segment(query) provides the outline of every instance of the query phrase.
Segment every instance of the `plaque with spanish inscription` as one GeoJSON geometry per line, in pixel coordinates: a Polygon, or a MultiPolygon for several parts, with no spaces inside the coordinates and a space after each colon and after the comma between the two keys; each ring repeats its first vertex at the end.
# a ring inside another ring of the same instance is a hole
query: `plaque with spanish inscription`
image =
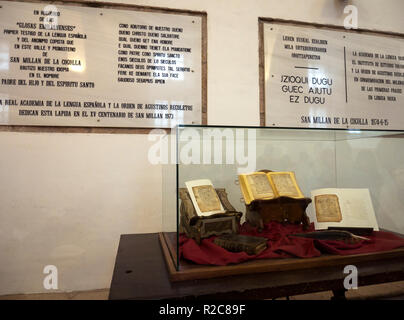
{"type": "Polygon", "coordinates": [[[85,3],[65,4],[38,2],[0,1],[0,125],[69,126],[100,127],[157,127],[161,128],[172,127],[177,124],[202,124],[202,15],[198,13],[144,9],[128,5],[110,5],[89,6],[85,3]]]}
{"type": "Polygon", "coordinates": [[[404,36],[360,30],[348,30],[338,27],[312,25],[304,23],[271,20],[262,22],[261,28],[263,41],[261,55],[264,66],[261,70],[261,112],[265,113],[263,118],[266,126],[372,129],[404,129],[404,123],[404,53],[404,36]]]}

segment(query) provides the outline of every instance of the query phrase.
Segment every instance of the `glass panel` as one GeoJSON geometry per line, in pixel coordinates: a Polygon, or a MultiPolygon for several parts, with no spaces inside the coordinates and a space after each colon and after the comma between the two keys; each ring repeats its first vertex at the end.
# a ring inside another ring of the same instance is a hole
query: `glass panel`
{"type": "Polygon", "coordinates": [[[337,179],[339,187],[350,188],[368,188],[370,193],[377,220],[380,228],[400,233],[404,233],[404,151],[404,135],[402,134],[385,132],[384,136],[339,141],[336,143],[337,157],[337,179]]]}
{"type": "Polygon", "coordinates": [[[163,235],[173,262],[177,270],[179,269],[178,238],[178,226],[177,211],[178,213],[177,204],[177,184],[176,179],[178,170],[176,160],[176,153],[177,147],[176,134],[177,130],[172,129],[170,133],[165,135],[162,140],[161,151],[164,155],[162,157],[163,161],[162,168],[162,197],[163,201],[162,208],[162,219],[163,235]]]}
{"type": "MultiPolygon", "coordinates": [[[[311,197],[311,193],[314,189],[329,188],[364,188],[369,189],[379,227],[400,233],[404,231],[404,178],[404,131],[340,130],[246,127],[195,126],[185,125],[171,131],[177,142],[178,163],[165,166],[163,177],[164,219],[165,231],[171,234],[173,255],[177,260],[175,265],[180,268],[178,236],[184,231],[180,228],[181,202],[179,195],[180,189],[186,190],[186,182],[203,179],[209,179],[215,188],[225,188],[230,203],[236,210],[243,213],[241,224],[245,221],[245,205],[238,181],[238,174],[252,172],[265,169],[273,171],[293,171],[300,189],[305,197],[311,197]]],[[[313,210],[313,204],[309,204],[307,211],[313,210]]]]}

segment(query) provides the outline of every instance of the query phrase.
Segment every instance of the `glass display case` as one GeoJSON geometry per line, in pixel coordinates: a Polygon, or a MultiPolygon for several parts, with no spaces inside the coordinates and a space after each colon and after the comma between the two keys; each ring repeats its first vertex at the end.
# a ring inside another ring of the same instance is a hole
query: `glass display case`
{"type": "MultiPolygon", "coordinates": [[[[165,138],[162,150],[163,168],[163,232],[160,240],[164,239],[166,248],[175,269],[180,271],[184,265],[236,265],[244,262],[248,259],[263,259],[258,253],[239,253],[233,261],[224,253],[226,249],[212,240],[233,233],[268,238],[269,231],[291,225],[292,231],[301,233],[338,226],[345,221],[344,227],[360,228],[404,233],[404,131],[388,131],[255,127],[197,126],[181,125],[172,130],[165,138]],[[281,219],[274,224],[258,212],[259,223],[253,219],[258,209],[253,209],[247,196],[248,192],[253,196],[262,185],[239,177],[259,172],[264,180],[268,177],[274,194],[264,195],[261,201],[275,203],[268,211],[275,210],[281,203],[281,219]],[[299,207],[301,211],[296,219],[286,213],[284,204],[281,200],[286,200],[288,208],[299,207]],[[290,181],[275,186],[275,177],[269,173],[284,173],[290,181]],[[324,200],[331,193],[339,201],[338,212],[334,212],[328,198],[324,200]],[[296,195],[281,194],[288,184],[297,187],[296,195]],[[326,204],[327,210],[325,217],[319,215],[319,211],[326,204]],[[360,217],[367,218],[368,225],[359,223],[360,217]],[[207,257],[209,249],[214,256],[210,261],[207,257]],[[245,189],[247,181],[253,182],[251,188],[245,189]],[[332,214],[341,215],[343,215],[333,221],[332,214]],[[350,192],[347,200],[345,192],[350,192]]],[[[283,248],[264,255],[264,259],[282,258],[290,256],[304,258],[304,254],[295,254],[283,248]]],[[[313,248],[313,256],[318,256],[318,248],[313,248]]],[[[267,246],[275,246],[274,241],[267,246]]]]}

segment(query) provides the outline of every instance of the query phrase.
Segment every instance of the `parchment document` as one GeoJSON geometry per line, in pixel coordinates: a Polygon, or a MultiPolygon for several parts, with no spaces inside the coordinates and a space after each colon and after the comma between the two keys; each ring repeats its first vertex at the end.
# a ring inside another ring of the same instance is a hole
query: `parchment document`
{"type": "Polygon", "coordinates": [[[274,198],[275,195],[271,185],[266,174],[254,174],[256,175],[251,175],[247,176],[248,181],[250,185],[252,194],[254,199],[271,198],[274,198]]]}
{"type": "Polygon", "coordinates": [[[221,210],[221,204],[217,194],[215,190],[212,185],[203,185],[201,186],[196,186],[192,187],[192,188],[195,198],[200,210],[204,213],[214,211],[221,210]]]}
{"type": "Polygon", "coordinates": [[[214,214],[223,213],[225,212],[220,200],[212,183],[209,179],[200,179],[198,180],[186,181],[185,183],[193,205],[195,209],[198,216],[209,216],[214,214]]]}
{"type": "Polygon", "coordinates": [[[357,188],[323,188],[311,191],[311,197],[313,201],[313,205],[309,207],[307,212],[310,220],[314,222],[316,230],[326,229],[329,227],[345,227],[372,228],[376,231],[379,230],[378,225],[373,207],[369,189],[357,188]]]}
{"type": "Polygon", "coordinates": [[[317,222],[339,222],[342,220],[342,216],[339,203],[338,196],[334,194],[326,194],[322,195],[314,196],[315,203],[317,222]]]}
{"type": "Polygon", "coordinates": [[[280,196],[298,197],[300,196],[298,191],[293,181],[290,173],[287,173],[283,174],[270,174],[270,175],[275,186],[280,196]]]}

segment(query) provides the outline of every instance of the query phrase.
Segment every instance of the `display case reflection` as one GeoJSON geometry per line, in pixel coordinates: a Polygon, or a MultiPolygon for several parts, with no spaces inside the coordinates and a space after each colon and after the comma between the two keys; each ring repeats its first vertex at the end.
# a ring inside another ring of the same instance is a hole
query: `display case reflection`
{"type": "Polygon", "coordinates": [[[364,253],[394,250],[404,246],[404,240],[399,234],[404,227],[404,220],[400,214],[404,208],[400,195],[404,190],[398,174],[393,176],[385,173],[403,171],[400,159],[404,154],[403,131],[365,131],[269,128],[181,126],[176,129],[171,138],[176,140],[177,163],[172,166],[172,175],[163,174],[163,184],[175,184],[175,189],[168,197],[173,206],[167,206],[163,216],[176,228],[163,232],[176,269],[187,268],[191,265],[218,266],[235,266],[251,261],[290,258],[304,259],[329,255],[360,255],[364,253]],[[253,164],[242,163],[236,159],[253,159],[253,164]],[[242,144],[244,153],[241,157],[237,150],[242,144]],[[228,155],[234,151],[234,158],[228,155]],[[254,134],[247,134],[252,130],[254,134]]]}

